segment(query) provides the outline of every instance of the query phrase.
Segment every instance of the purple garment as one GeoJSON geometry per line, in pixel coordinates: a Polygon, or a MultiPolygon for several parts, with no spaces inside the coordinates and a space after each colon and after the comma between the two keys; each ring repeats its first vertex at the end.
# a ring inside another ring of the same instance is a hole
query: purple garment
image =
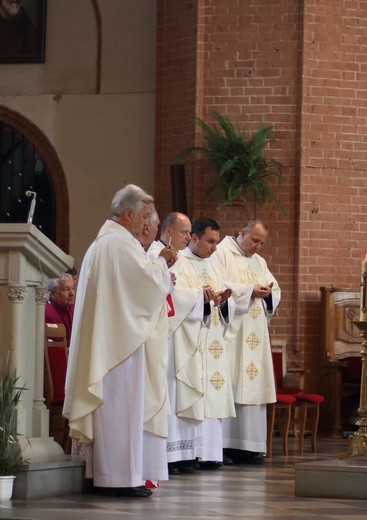
{"type": "Polygon", "coordinates": [[[67,344],[69,348],[71,333],[72,325],[74,310],[74,305],[70,306],[69,308],[63,307],[53,301],[50,300],[46,302],[45,309],[45,323],[50,323],[59,324],[61,323],[65,325],[66,333],[67,344]]]}

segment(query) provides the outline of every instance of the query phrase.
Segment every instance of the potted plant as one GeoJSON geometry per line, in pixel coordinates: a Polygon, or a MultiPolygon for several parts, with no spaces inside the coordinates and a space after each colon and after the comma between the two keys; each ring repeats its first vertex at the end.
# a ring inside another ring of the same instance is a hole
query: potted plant
{"type": "Polygon", "coordinates": [[[210,125],[197,116],[194,121],[201,128],[203,142],[202,146],[195,146],[187,148],[175,156],[175,161],[179,161],[193,154],[197,154],[207,159],[209,167],[216,172],[216,180],[207,192],[207,196],[215,190],[219,196],[219,207],[223,205],[232,205],[238,200],[254,204],[255,214],[257,205],[262,206],[268,203],[274,203],[281,212],[285,210],[274,194],[271,181],[272,177],[278,185],[282,180],[282,164],[266,156],[265,152],[273,130],[273,126],[265,126],[261,121],[257,129],[250,138],[246,140],[246,124],[233,124],[228,117],[212,110],[211,114],[216,123],[210,125]]]}
{"type": "Polygon", "coordinates": [[[5,364],[0,359],[0,500],[6,500],[11,498],[15,476],[20,470],[24,461],[17,439],[16,408],[25,389],[25,386],[19,386],[19,376],[17,376],[16,369],[10,366],[9,361],[10,357],[8,352],[5,364]]]}

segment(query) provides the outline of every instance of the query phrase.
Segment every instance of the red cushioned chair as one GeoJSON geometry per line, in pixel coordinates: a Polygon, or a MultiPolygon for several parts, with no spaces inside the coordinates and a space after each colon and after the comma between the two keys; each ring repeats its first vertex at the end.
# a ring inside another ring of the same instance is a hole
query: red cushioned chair
{"type": "Polygon", "coordinates": [[[288,455],[288,437],[292,414],[292,405],[296,402],[296,398],[293,394],[301,389],[296,388],[290,388],[284,387],[284,375],[286,371],[286,360],[285,356],[286,338],[278,336],[271,342],[272,350],[273,365],[276,390],[276,402],[267,404],[267,456],[272,457],[272,441],[275,428],[277,427],[282,438],[283,451],[284,455],[288,455]]]}
{"type": "Polygon", "coordinates": [[[308,427],[311,433],[311,448],[314,453],[316,450],[316,441],[320,409],[320,403],[324,402],[324,398],[321,394],[307,393],[303,392],[304,378],[303,370],[297,368],[293,369],[287,369],[287,365],[286,354],[287,356],[286,346],[287,342],[285,337],[281,336],[273,336],[271,340],[272,354],[275,378],[276,378],[277,390],[281,395],[294,396],[294,406],[293,423],[295,435],[299,440],[299,453],[303,454],[305,432],[308,427]],[[299,378],[300,383],[298,387],[291,387],[284,384],[284,380],[287,373],[297,373],[299,378]]]}
{"type": "Polygon", "coordinates": [[[307,393],[299,393],[295,395],[296,399],[294,420],[296,425],[298,425],[299,451],[301,455],[303,454],[304,442],[304,435],[307,427],[309,427],[311,434],[311,447],[313,452],[316,452],[316,441],[320,409],[320,403],[324,402],[324,398],[321,394],[307,393]]]}
{"type": "Polygon", "coordinates": [[[286,365],[286,353],[283,348],[281,350],[277,348],[272,348],[272,355],[274,371],[276,382],[276,387],[278,392],[282,394],[293,395],[297,394],[301,392],[301,388],[300,387],[302,383],[298,386],[288,386],[285,384],[285,380],[287,373],[298,373],[301,380],[303,377],[303,370],[295,369],[288,371],[286,365]]]}
{"type": "Polygon", "coordinates": [[[272,458],[272,443],[275,427],[277,426],[281,435],[284,455],[288,456],[288,437],[292,413],[292,406],[296,401],[296,397],[289,394],[283,394],[277,393],[276,396],[277,401],[274,403],[267,403],[267,456],[272,458]]]}
{"type": "Polygon", "coordinates": [[[68,422],[62,415],[63,404],[68,352],[65,326],[62,324],[51,324],[45,323],[45,346],[44,350],[45,358],[44,383],[46,405],[49,410],[50,420],[50,435],[59,441],[65,452],[70,452],[70,444],[68,422]]]}

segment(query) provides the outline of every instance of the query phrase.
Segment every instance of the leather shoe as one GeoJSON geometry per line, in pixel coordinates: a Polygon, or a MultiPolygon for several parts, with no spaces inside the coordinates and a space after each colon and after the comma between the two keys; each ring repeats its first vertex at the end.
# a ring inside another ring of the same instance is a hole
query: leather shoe
{"type": "Polygon", "coordinates": [[[195,472],[195,469],[193,465],[197,461],[178,461],[176,464],[177,467],[179,471],[179,473],[184,474],[190,474],[195,472]]]}
{"type": "Polygon", "coordinates": [[[255,453],[252,455],[244,455],[239,458],[236,462],[238,464],[260,465],[264,463],[264,457],[259,454],[255,453]]]}
{"type": "Polygon", "coordinates": [[[264,463],[264,458],[262,454],[257,452],[253,452],[245,450],[229,449],[225,449],[226,456],[230,457],[234,464],[239,464],[260,465],[264,463]]]}
{"type": "Polygon", "coordinates": [[[179,475],[180,473],[180,472],[176,464],[174,463],[168,463],[168,471],[169,475],[179,475]]]}
{"type": "Polygon", "coordinates": [[[222,462],[212,461],[199,461],[199,465],[200,469],[205,470],[216,470],[220,469],[223,465],[223,463],[222,462]]]}
{"type": "Polygon", "coordinates": [[[187,461],[180,461],[172,463],[168,463],[168,469],[169,475],[190,474],[194,473],[195,470],[192,464],[191,464],[187,461]]]}
{"type": "Polygon", "coordinates": [[[233,465],[233,461],[230,457],[223,455],[223,465],[228,466],[233,465]]]}
{"type": "Polygon", "coordinates": [[[190,466],[183,466],[178,468],[178,472],[181,474],[191,474],[195,472],[195,471],[194,467],[190,466]]]}
{"type": "Polygon", "coordinates": [[[94,487],[94,492],[99,495],[107,496],[124,497],[134,497],[139,498],[144,497],[148,497],[152,495],[152,491],[144,486],[130,487],[94,487]]]}

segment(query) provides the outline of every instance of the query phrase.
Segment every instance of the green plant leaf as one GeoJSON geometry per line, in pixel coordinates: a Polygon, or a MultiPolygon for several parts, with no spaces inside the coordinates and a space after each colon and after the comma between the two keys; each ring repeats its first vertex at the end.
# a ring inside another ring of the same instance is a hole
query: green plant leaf
{"type": "Polygon", "coordinates": [[[21,398],[22,394],[26,389],[25,386],[19,386],[19,376],[17,376],[16,369],[10,366],[10,353],[8,352],[5,363],[0,357],[0,475],[15,475],[26,461],[23,458],[17,439],[16,410],[21,398]]]}
{"type": "Polygon", "coordinates": [[[236,198],[244,200],[251,194],[256,203],[263,205],[267,203],[274,203],[279,209],[283,207],[273,193],[273,185],[269,182],[271,178],[276,178],[276,184],[282,183],[282,164],[266,156],[266,149],[270,142],[274,127],[265,125],[263,121],[259,122],[257,129],[250,138],[246,140],[246,123],[233,124],[226,115],[214,111],[210,112],[215,123],[211,124],[195,116],[194,123],[200,128],[202,135],[202,145],[187,148],[175,156],[174,160],[181,160],[195,154],[207,159],[209,167],[213,167],[218,176],[216,186],[210,187],[207,192],[207,197],[215,191],[220,194],[220,205],[231,205],[236,198]]]}

